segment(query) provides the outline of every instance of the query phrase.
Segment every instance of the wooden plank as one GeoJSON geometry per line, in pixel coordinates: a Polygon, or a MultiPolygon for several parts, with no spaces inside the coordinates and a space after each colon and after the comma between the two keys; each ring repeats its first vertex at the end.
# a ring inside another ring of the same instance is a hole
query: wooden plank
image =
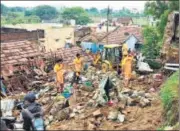
{"type": "Polygon", "coordinates": [[[178,68],[179,64],[173,63],[172,63],[166,63],[165,66],[177,66],[178,68]]]}
{"type": "Polygon", "coordinates": [[[178,71],[180,69],[178,68],[168,67],[166,66],[163,68],[169,70],[178,71]]]}

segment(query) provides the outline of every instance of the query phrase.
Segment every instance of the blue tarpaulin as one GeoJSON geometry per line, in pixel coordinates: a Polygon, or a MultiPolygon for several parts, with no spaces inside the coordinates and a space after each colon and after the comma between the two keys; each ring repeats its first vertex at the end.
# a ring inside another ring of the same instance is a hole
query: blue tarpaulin
{"type": "Polygon", "coordinates": [[[81,46],[83,50],[89,49],[93,52],[91,53],[95,53],[99,50],[102,51],[103,49],[103,45],[91,42],[83,42],[82,41],[81,46]]]}

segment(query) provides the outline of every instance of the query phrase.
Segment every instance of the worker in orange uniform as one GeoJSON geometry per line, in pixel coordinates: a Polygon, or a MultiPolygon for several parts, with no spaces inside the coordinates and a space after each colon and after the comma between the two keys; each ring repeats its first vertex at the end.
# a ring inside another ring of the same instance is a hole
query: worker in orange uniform
{"type": "Polygon", "coordinates": [[[122,63],[122,73],[124,77],[124,84],[126,88],[129,84],[129,80],[131,79],[132,72],[132,69],[133,57],[129,51],[128,54],[123,60],[122,63]]]}
{"type": "Polygon", "coordinates": [[[124,58],[127,54],[128,56],[128,47],[126,43],[124,43],[122,47],[122,52],[124,58]]]}
{"type": "Polygon", "coordinates": [[[99,51],[95,54],[93,62],[94,67],[95,65],[96,67],[99,61],[100,61],[101,55],[100,51],[99,51]]]}
{"type": "Polygon", "coordinates": [[[63,62],[62,64],[63,60],[62,59],[58,59],[56,62],[55,66],[54,67],[54,72],[56,73],[56,77],[57,91],[58,93],[62,93],[64,88],[64,76],[65,70],[63,68],[63,62]]]}
{"type": "Polygon", "coordinates": [[[74,75],[71,85],[73,85],[74,81],[77,85],[79,83],[80,77],[81,72],[83,68],[83,60],[80,55],[81,54],[76,54],[76,57],[73,62],[74,66],[74,75]]]}

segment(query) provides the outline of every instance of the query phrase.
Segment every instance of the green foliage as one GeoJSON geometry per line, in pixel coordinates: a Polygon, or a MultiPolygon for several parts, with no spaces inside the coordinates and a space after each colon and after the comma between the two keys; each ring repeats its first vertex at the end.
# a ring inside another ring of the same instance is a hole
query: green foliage
{"type": "Polygon", "coordinates": [[[2,15],[6,15],[7,14],[9,10],[8,7],[7,7],[3,4],[1,4],[1,13],[2,15]]]}
{"type": "Polygon", "coordinates": [[[23,7],[12,7],[8,9],[12,12],[24,12],[25,10],[25,8],[23,7]]]}
{"type": "Polygon", "coordinates": [[[160,91],[161,95],[160,94],[162,101],[165,108],[165,109],[169,109],[172,105],[173,100],[178,99],[178,94],[179,78],[179,71],[178,71],[172,75],[162,86],[161,89],[161,93],[160,91]]]}
{"type": "Polygon", "coordinates": [[[89,9],[86,9],[86,11],[89,15],[94,16],[99,16],[99,10],[97,8],[93,7],[89,9]]]}
{"type": "Polygon", "coordinates": [[[144,13],[147,15],[151,15],[158,19],[159,17],[160,19],[160,17],[164,12],[164,11],[168,9],[168,5],[165,1],[161,1],[157,0],[156,1],[146,2],[145,4],[145,8],[144,13]]]}
{"type": "Polygon", "coordinates": [[[26,16],[30,16],[36,14],[32,11],[34,10],[26,10],[24,14],[26,16]]]}
{"type": "Polygon", "coordinates": [[[165,116],[166,120],[165,126],[166,125],[171,125],[171,126],[176,124],[178,120],[178,98],[179,76],[179,71],[176,72],[171,76],[170,77],[162,86],[161,89],[160,94],[164,108],[166,112],[165,116]]]}
{"type": "Polygon", "coordinates": [[[158,42],[159,40],[159,36],[156,29],[157,28],[151,27],[146,26],[143,30],[143,34],[145,42],[144,43],[143,50],[142,50],[144,55],[145,55],[147,59],[155,59],[158,55],[159,57],[159,54],[160,46],[158,42]]]}
{"type": "Polygon", "coordinates": [[[158,25],[158,30],[161,38],[163,38],[165,27],[167,23],[168,19],[168,16],[170,12],[171,11],[167,10],[161,15],[159,24],[158,25]]]}
{"type": "Polygon", "coordinates": [[[35,14],[36,15],[42,20],[49,20],[53,19],[57,17],[58,13],[56,9],[57,8],[55,8],[51,6],[45,5],[41,5],[43,6],[38,6],[33,9],[35,14]]]}
{"type": "Polygon", "coordinates": [[[63,14],[62,12],[62,16],[65,20],[69,20],[72,19],[76,20],[76,23],[82,25],[84,25],[88,23],[89,21],[90,23],[90,19],[87,13],[83,8],[79,7],[71,7],[73,8],[68,8],[64,9],[63,14]]]}

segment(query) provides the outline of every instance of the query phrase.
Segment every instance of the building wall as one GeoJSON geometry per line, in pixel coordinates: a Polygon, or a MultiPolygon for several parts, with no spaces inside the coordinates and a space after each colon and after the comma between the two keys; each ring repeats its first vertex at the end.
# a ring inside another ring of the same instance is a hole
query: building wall
{"type": "Polygon", "coordinates": [[[27,31],[19,32],[15,32],[1,33],[1,42],[15,41],[24,40],[37,40],[39,36],[39,38],[44,38],[44,31],[42,30],[37,31],[39,32],[35,31],[27,31]]]}
{"type": "Polygon", "coordinates": [[[125,43],[128,45],[128,49],[131,49],[131,51],[135,49],[135,44],[137,43],[137,39],[133,36],[132,36],[128,39],[127,39],[125,43]]]}

